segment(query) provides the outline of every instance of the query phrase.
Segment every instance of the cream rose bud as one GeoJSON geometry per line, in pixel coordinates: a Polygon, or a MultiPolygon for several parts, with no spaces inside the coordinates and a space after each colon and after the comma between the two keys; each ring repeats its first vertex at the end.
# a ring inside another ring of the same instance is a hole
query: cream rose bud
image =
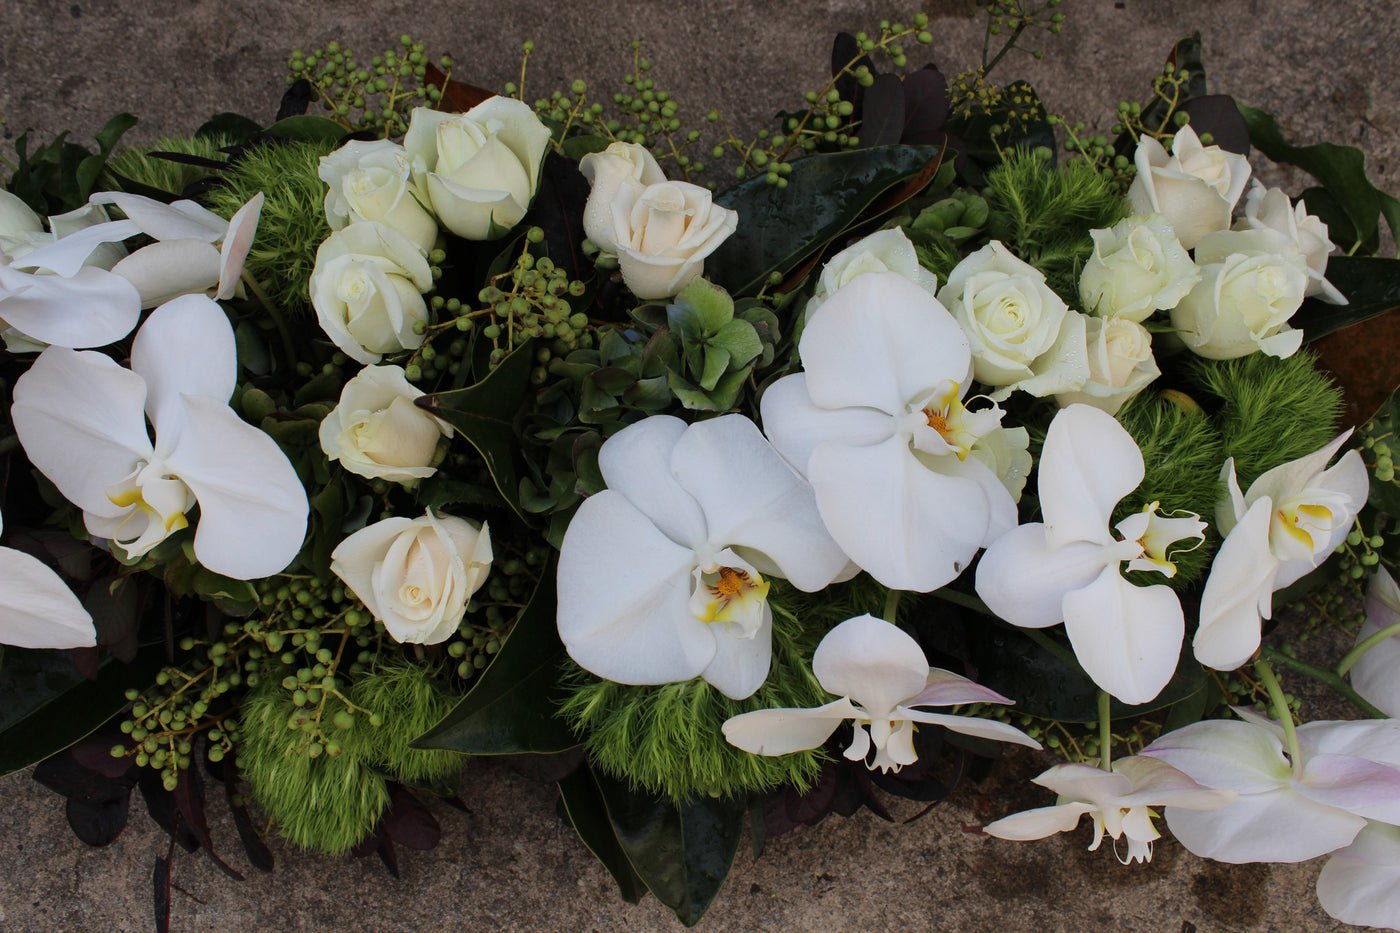
{"type": "Polygon", "coordinates": [[[1126,402],[1161,375],[1153,355],[1151,334],[1140,324],[1123,318],[1090,318],[1086,321],[1086,336],[1090,374],[1089,379],[1080,389],[1055,395],[1056,401],[1062,407],[1077,403],[1087,404],[1114,415],[1126,402]]]}
{"type": "Polygon", "coordinates": [[[469,599],[485,582],[493,558],[488,526],[449,516],[435,516],[430,509],[421,518],[391,517],[349,535],[333,552],[331,570],[342,579],[394,639],[402,643],[437,644],[449,638],[460,625],[469,599]]]}
{"type": "Polygon", "coordinates": [[[363,221],[351,224],[327,238],[319,248],[309,284],[312,303],[322,328],[338,348],[357,361],[366,364],[377,363],[383,354],[419,347],[425,336],[414,333],[414,325],[428,320],[428,310],[421,294],[432,287],[432,273],[423,252],[401,233],[378,222],[363,221]]]}
{"type": "Polygon", "coordinates": [[[1301,347],[1303,332],[1289,327],[1287,321],[1300,307],[1308,282],[1306,261],[1292,240],[1272,230],[1254,230],[1245,232],[1225,231],[1203,238],[1195,253],[1203,279],[1173,310],[1170,317],[1179,337],[1200,356],[1213,359],[1231,359],[1259,351],[1280,358],[1289,357],[1301,347]]]}
{"type": "Polygon", "coordinates": [[[368,478],[379,478],[400,483],[428,477],[437,471],[430,465],[435,455],[439,438],[452,436],[452,428],[414,403],[424,393],[409,383],[402,367],[392,365],[366,366],[344,385],[338,405],[320,422],[319,437],[322,449],[331,461],[338,461],[349,471],[368,478]]]}
{"type": "Polygon", "coordinates": [[[332,230],[338,230],[354,222],[377,221],[399,231],[426,253],[432,249],[438,230],[436,220],[419,202],[427,197],[413,181],[410,160],[404,147],[389,140],[351,141],[321,160],[318,175],[329,187],[325,202],[325,215],[332,230]]]}
{"type": "Polygon", "coordinates": [[[612,226],[608,234],[614,244],[624,282],[637,298],[645,300],[671,297],[703,271],[704,261],[737,227],[737,212],[713,204],[711,192],[705,188],[684,182],[667,182],[645,186],[625,181],[617,189],[610,203],[612,226]]]}
{"type": "Polygon", "coordinates": [[[1236,223],[1236,230],[1269,229],[1287,236],[1295,242],[1306,261],[1308,280],[1305,296],[1316,296],[1326,302],[1339,305],[1348,303],[1344,295],[1324,278],[1329,255],[1336,247],[1328,237],[1328,226],[1317,217],[1308,213],[1305,205],[1301,200],[1295,205],[1291,203],[1286,193],[1277,188],[1267,188],[1255,181],[1245,198],[1244,217],[1236,223]]]}
{"type": "Polygon", "coordinates": [[[1084,316],[1071,310],[1045,283],[1044,275],[1016,257],[1000,242],[995,240],[957,264],[937,297],[956,319],[970,342],[973,358],[973,376],[980,382],[999,389],[990,396],[995,400],[1005,399],[1017,388],[1040,398],[1080,386],[1088,377],[1084,316]]]}
{"type": "Polygon", "coordinates": [[[1233,210],[1249,180],[1251,169],[1245,156],[1227,151],[1216,145],[1203,146],[1194,130],[1188,124],[1176,131],[1170,156],[1156,138],[1143,137],[1135,153],[1136,176],[1127,193],[1136,213],[1145,215],[1159,213],[1164,215],[1184,248],[1192,250],[1206,233],[1229,229],[1233,210]]]}
{"type": "Polygon", "coordinates": [[[620,187],[627,182],[647,186],[666,183],[666,176],[654,157],[646,147],[634,143],[614,142],[601,152],[586,154],[579,162],[579,169],[590,184],[590,193],[585,206],[583,221],[585,235],[603,250],[616,254],[619,250],[612,218],[612,203],[620,187]]]}
{"type": "Polygon", "coordinates": [[[461,115],[415,107],[404,142],[415,176],[426,189],[431,206],[439,221],[452,232],[467,239],[484,240],[500,236],[518,223],[527,211],[538,185],[540,169],[551,135],[530,106],[518,100],[494,96],[461,115]]]}
{"type": "Polygon", "coordinates": [[[1133,215],[1109,229],[1090,230],[1095,249],[1081,272],[1079,284],[1080,297],[1086,310],[1103,317],[1115,317],[1140,323],[1157,310],[1171,310],[1200,279],[1199,271],[1161,214],[1148,216],[1133,215]]]}
{"type": "Polygon", "coordinates": [[[913,244],[901,228],[896,227],[870,234],[833,256],[823,268],[816,287],[803,312],[804,317],[809,317],[833,293],[859,275],[869,272],[894,272],[911,281],[936,297],[938,292],[937,276],[922,267],[913,244]]]}

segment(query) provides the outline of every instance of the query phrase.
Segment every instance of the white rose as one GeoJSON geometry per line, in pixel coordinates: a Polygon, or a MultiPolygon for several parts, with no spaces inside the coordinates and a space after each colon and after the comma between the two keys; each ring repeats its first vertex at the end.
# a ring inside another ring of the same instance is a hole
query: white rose
{"type": "Polygon", "coordinates": [[[586,203],[583,221],[585,235],[602,249],[616,254],[618,250],[612,219],[612,202],[622,184],[632,183],[648,186],[667,182],[666,176],[654,157],[646,147],[634,143],[614,142],[601,152],[586,154],[579,162],[579,169],[590,184],[590,194],[586,203]]]}
{"type": "Polygon", "coordinates": [[[356,222],[332,234],[319,248],[309,284],[312,303],[321,326],[338,348],[354,359],[364,364],[378,363],[382,354],[420,347],[425,336],[414,333],[414,324],[428,321],[428,310],[421,294],[432,287],[431,270],[422,252],[404,235],[378,222],[356,222]]]}
{"type": "Polygon", "coordinates": [[[1119,317],[1101,319],[1092,317],[1086,321],[1086,338],[1089,356],[1090,379],[1079,389],[1056,395],[1056,401],[1062,407],[1077,403],[1091,405],[1114,415],[1130,399],[1161,375],[1153,355],[1151,335],[1141,324],[1119,317]]]}
{"type": "MultiPolygon", "coordinates": [[[[588,236],[600,247],[618,256],[623,281],[638,299],[648,300],[673,296],[703,270],[704,261],[737,227],[737,212],[714,205],[709,189],[679,181],[645,185],[625,180],[615,188],[609,201],[610,224],[588,236]]],[[[605,187],[590,191],[590,204],[607,192],[605,187]]]]}
{"type": "Polygon", "coordinates": [[[394,365],[367,366],[345,384],[337,406],[320,422],[319,437],[322,449],[331,461],[338,461],[348,470],[360,476],[403,482],[432,476],[437,469],[429,465],[434,458],[439,437],[452,437],[452,428],[414,403],[424,393],[409,383],[402,368],[394,365]]]}
{"type": "Polygon", "coordinates": [[[1308,279],[1306,261],[1292,240],[1271,230],[1254,230],[1245,232],[1225,231],[1203,238],[1196,252],[1203,279],[1171,312],[1172,323],[1182,340],[1200,356],[1215,359],[1231,359],[1259,351],[1280,358],[1289,357],[1301,347],[1303,332],[1289,327],[1286,322],[1301,306],[1308,279]]]}
{"type": "Polygon", "coordinates": [[[1043,274],[1011,254],[1001,242],[995,240],[958,263],[937,296],[957,320],[969,340],[973,356],[973,376],[980,382],[1000,389],[991,396],[994,400],[1005,399],[1015,388],[1042,397],[1078,387],[1088,378],[1084,316],[1071,310],[1046,284],[1043,274]]]}
{"type": "Polygon", "coordinates": [[[458,236],[483,241],[503,234],[523,218],[538,186],[540,169],[551,135],[529,105],[514,99],[494,96],[461,115],[415,107],[404,142],[416,176],[426,188],[433,212],[442,224],[458,236]]]}
{"type": "Polygon", "coordinates": [[[1081,272],[1079,290],[1084,308],[1102,317],[1115,317],[1135,322],[1142,322],[1156,310],[1169,310],[1179,302],[1200,279],[1198,270],[1162,215],[1155,214],[1147,217],[1136,215],[1123,220],[1110,229],[1090,230],[1095,250],[1081,272]]]}
{"type": "Polygon", "coordinates": [[[389,140],[351,141],[320,161],[319,176],[329,187],[325,202],[326,219],[332,230],[338,230],[353,222],[377,220],[402,233],[426,252],[432,249],[438,230],[436,220],[419,202],[427,197],[413,181],[410,159],[404,147],[389,140]]]}
{"type": "Polygon", "coordinates": [[[1336,247],[1328,237],[1328,226],[1317,217],[1308,213],[1302,200],[1293,206],[1285,192],[1277,188],[1267,189],[1256,181],[1246,196],[1244,217],[1235,225],[1237,230],[1270,229],[1289,237],[1294,241],[1305,258],[1309,282],[1304,296],[1319,296],[1323,301],[1338,305],[1348,303],[1344,295],[1325,279],[1328,256],[1336,247]]]}
{"type": "Polygon", "coordinates": [[[1245,156],[1223,150],[1218,146],[1203,146],[1194,130],[1187,124],[1175,133],[1171,156],[1154,137],[1143,137],[1135,153],[1137,174],[1127,194],[1137,214],[1163,213],[1184,248],[1193,249],[1202,237],[1209,233],[1229,228],[1232,213],[1250,176],[1251,169],[1245,156]]]}
{"type": "Polygon", "coordinates": [[[937,276],[921,267],[914,245],[899,227],[870,234],[833,256],[824,266],[813,294],[802,313],[807,318],[833,293],[859,275],[868,272],[892,271],[913,282],[935,297],[938,292],[937,276]]]}
{"type": "Polygon", "coordinates": [[[402,643],[437,644],[447,639],[459,628],[469,598],[484,584],[493,558],[488,527],[450,516],[435,516],[430,509],[422,518],[397,517],[385,519],[351,534],[333,551],[331,570],[340,577],[395,640],[402,643]]]}

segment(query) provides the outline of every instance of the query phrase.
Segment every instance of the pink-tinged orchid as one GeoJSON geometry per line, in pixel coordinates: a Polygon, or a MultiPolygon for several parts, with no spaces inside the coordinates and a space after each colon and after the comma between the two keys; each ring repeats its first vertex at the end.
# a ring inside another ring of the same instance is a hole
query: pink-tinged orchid
{"type": "Polygon", "coordinates": [[[560,549],[558,572],[558,630],[571,656],[584,668],[601,677],[624,684],[662,684],[702,677],[732,699],[748,697],[765,681],[770,666],[772,617],[765,574],[784,577],[801,590],[815,592],[847,573],[847,557],[824,531],[809,487],[775,452],[751,421],[737,414],[688,425],[671,416],[651,416],[611,436],[599,451],[599,467],[608,488],[586,499],[570,522],[560,549]]]}
{"type": "Polygon", "coordinates": [[[842,622],[825,635],[813,655],[813,672],[824,689],[841,698],[820,707],[765,709],[737,715],[724,722],[723,733],[730,743],[749,753],[774,756],[820,747],[848,719],[854,724],[852,742],[844,754],[848,760],[865,760],[874,748],[869,768],[895,772],[917,760],[913,742],[918,723],[937,725],[956,732],[1040,749],[1039,743],[1012,726],[990,719],[926,711],[917,707],[1014,702],[992,690],[946,670],[930,667],[917,641],[894,625],[866,614],[842,622]]]}
{"type": "Polygon", "coordinates": [[[234,297],[243,267],[254,239],[264,199],[262,192],[254,196],[227,221],[190,200],[177,200],[169,205],[137,194],[107,191],[93,194],[90,203],[117,206],[128,219],[96,225],[69,235],[26,256],[24,261],[38,264],[64,276],[73,276],[99,245],[143,234],[155,240],[113,265],[112,272],[129,281],[140,292],[141,308],[152,308],[185,294],[207,294],[222,301],[234,297]]]}
{"type": "Polygon", "coordinates": [[[1169,805],[1198,810],[1214,810],[1231,802],[1236,792],[1208,789],[1163,761],[1138,755],[1113,761],[1111,772],[1089,764],[1064,764],[1053,766],[1032,781],[1057,793],[1057,805],[1012,814],[983,827],[985,833],[999,838],[1018,841],[1039,839],[1074,828],[1086,813],[1094,819],[1094,835],[1089,850],[1098,850],[1105,832],[1116,842],[1126,835],[1129,847],[1126,858],[1119,856],[1121,863],[1151,861],[1153,841],[1161,836],[1153,825],[1151,807],[1169,805]]]}
{"type": "Polygon", "coordinates": [[[1175,671],[1184,632],[1184,618],[1178,597],[1167,585],[1136,586],[1123,577],[1122,569],[1175,574],[1170,554],[1176,542],[1188,539],[1202,540],[1205,526],[1193,512],[1180,517],[1163,517],[1155,503],[1109,527],[1115,504],[1139,485],[1145,473],[1142,455],[1131,435],[1109,414],[1087,405],[1072,405],[1058,412],[1048,430],[1039,466],[1038,489],[1044,522],[1023,524],[991,544],[977,570],[976,590],[993,612],[1010,623],[1027,628],[1043,628],[1063,622],[1079,662],[1098,686],[1127,704],[1142,704],[1157,696],[1175,671]]]}
{"type": "Polygon", "coordinates": [[[1393,720],[1310,722],[1296,728],[1296,750],[1291,759],[1285,731],[1279,724],[1247,710],[1236,709],[1245,721],[1207,720],[1158,738],[1142,754],[1166,761],[1206,787],[1239,791],[1234,801],[1217,811],[1202,813],[1168,805],[1165,813],[1171,833],[1193,854],[1225,862],[1300,862],[1350,845],[1369,820],[1400,824],[1400,722],[1393,720]]]}
{"type": "Polygon", "coordinates": [[[1334,853],[1324,866],[1318,878],[1316,889],[1319,903],[1334,918],[1348,924],[1400,930],[1400,826],[1370,821],[1350,845],[1334,853]]]}
{"type": "Polygon", "coordinates": [[[9,547],[0,547],[0,644],[41,649],[64,649],[96,645],[96,631],[91,617],[68,587],[52,569],[31,555],[9,547]]]}
{"type": "Polygon", "coordinates": [[[1246,662],[1260,647],[1262,619],[1271,617],[1273,592],[1288,586],[1319,565],[1344,540],[1359,509],[1366,503],[1369,488],[1366,470],[1357,451],[1347,451],[1331,469],[1326,466],[1350,434],[1350,430],[1317,451],[1263,473],[1241,494],[1232,459],[1225,462],[1221,477],[1228,484],[1229,498],[1216,507],[1217,528],[1225,538],[1215,557],[1202,597],[1199,628],[1192,644],[1200,663],[1218,670],[1234,670],[1246,662]]]}
{"type": "Polygon", "coordinates": [[[894,272],[870,272],[859,275],[837,290],[811,315],[798,345],[805,372],[781,378],[762,395],[761,407],[764,430],[779,452],[811,481],[825,527],[855,563],[889,588],[929,592],[957,578],[979,549],[1015,525],[1016,510],[1009,491],[982,459],[969,455],[979,439],[999,429],[1002,411],[994,406],[973,413],[961,401],[972,378],[969,341],[947,310],[928,292],[894,272]]]}
{"type": "MultiPolygon", "coordinates": [[[[1350,669],[1350,678],[1353,687],[1362,698],[1390,717],[1400,718],[1400,629],[1368,647],[1350,669]]],[[[1376,637],[1383,631],[1400,625],[1400,589],[1391,575],[1383,566],[1372,575],[1365,597],[1366,620],[1357,634],[1357,645],[1376,637]]]]}
{"type": "Polygon", "coordinates": [[[208,569],[236,579],[254,579],[281,571],[299,553],[309,511],[304,489],[286,456],[268,435],[241,420],[227,404],[238,378],[234,333],[220,306],[204,296],[184,296],[154,310],[133,340],[130,371],[101,353],[50,347],[15,384],[12,418],[18,436],[31,462],[83,511],[87,528],[94,536],[114,540],[129,557],[140,557],[171,533],[188,525],[187,513],[197,503],[201,512],[193,544],[195,556],[208,569]],[[147,419],[154,428],[154,442],[148,432],[147,419]]]}

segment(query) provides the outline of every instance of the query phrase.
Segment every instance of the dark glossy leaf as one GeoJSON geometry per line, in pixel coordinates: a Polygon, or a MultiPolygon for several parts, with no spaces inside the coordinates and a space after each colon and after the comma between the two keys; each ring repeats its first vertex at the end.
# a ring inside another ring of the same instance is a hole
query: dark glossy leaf
{"type": "Polygon", "coordinates": [[[272,853],[259,833],[245,804],[234,802],[241,798],[237,796],[237,769],[231,766],[224,766],[222,779],[228,804],[239,836],[250,864],[261,871],[268,872],[273,870],[275,861],[272,853]]]}
{"type": "Polygon", "coordinates": [[[1291,326],[1304,330],[1308,342],[1365,320],[1400,308],[1400,259],[1338,256],[1327,262],[1326,278],[1348,298],[1348,304],[1339,306],[1325,303],[1315,298],[1306,299],[1300,309],[1290,320],[1291,326]]]}
{"type": "Polygon", "coordinates": [[[588,765],[584,763],[571,774],[559,780],[558,785],[566,817],[573,826],[584,844],[609,873],[617,884],[621,898],[628,903],[635,904],[648,892],[646,886],[633,868],[613,830],[601,792],[588,765]]]}
{"type": "Polygon", "coordinates": [[[443,93],[433,109],[451,113],[464,113],[489,98],[495,96],[495,92],[455,80],[449,79],[445,73],[433,63],[427,61],[423,81],[424,87],[435,86],[443,93]]]}
{"type": "Polygon", "coordinates": [[[244,116],[230,112],[223,112],[214,115],[196,130],[195,137],[229,138],[235,145],[244,143],[263,131],[260,124],[244,116]]]}
{"type": "Polygon", "coordinates": [[[348,133],[345,127],[330,118],[317,115],[297,115],[280,120],[265,129],[263,133],[271,136],[306,142],[316,142],[338,144],[348,133]]]}
{"type": "Polygon", "coordinates": [[[490,665],[480,674],[474,686],[442,721],[412,743],[414,747],[448,749],[473,754],[553,753],[570,748],[579,743],[564,721],[554,715],[559,703],[558,671],[565,654],[555,623],[556,600],[552,562],[543,568],[533,596],[490,665]]]}
{"type": "Polygon", "coordinates": [[[568,273],[570,279],[588,281],[592,276],[592,263],[583,255],[582,244],[584,239],[583,213],[590,189],[589,183],[580,171],[575,160],[549,152],[543,163],[538,190],[523,224],[538,226],[544,231],[548,256],[555,265],[568,273]]]}
{"type": "Polygon", "coordinates": [[[177,844],[187,852],[194,852],[201,846],[196,832],[180,815],[173,793],[164,789],[160,773],[144,768],[139,770],[138,781],[148,812],[157,825],[171,837],[173,844],[177,844]]]}
{"type": "Polygon", "coordinates": [[[873,62],[868,54],[864,53],[854,36],[845,32],[839,32],[833,42],[831,61],[831,74],[836,79],[833,86],[841,98],[852,103],[855,107],[854,118],[859,119],[862,113],[864,90],[852,73],[862,65],[867,67],[872,75],[877,73],[873,62]]]}
{"type": "Polygon", "coordinates": [[[1228,95],[1219,94],[1193,97],[1181,107],[1190,115],[1190,126],[1199,135],[1210,134],[1213,138],[1213,143],[1225,150],[1247,156],[1251,150],[1249,129],[1234,99],[1228,95]]]}
{"type": "Polygon", "coordinates": [[[174,850],[173,841],[165,856],[157,859],[153,868],[152,879],[153,886],[155,927],[158,933],[168,933],[170,926],[171,888],[171,872],[174,850]]]}
{"type": "Polygon", "coordinates": [[[239,881],[245,880],[242,874],[230,866],[219,856],[214,848],[206,816],[204,802],[203,778],[199,768],[192,767],[178,771],[178,780],[173,795],[179,821],[190,828],[211,859],[228,876],[239,881]]]}
{"type": "Polygon", "coordinates": [[[793,162],[786,189],[767,184],[761,176],[727,190],[716,202],[739,213],[739,229],[718,248],[707,265],[711,279],[737,298],[757,291],[772,272],[785,273],[818,251],[859,220],[882,195],[924,171],[939,155],[939,149],[925,146],[891,146],[878,149],[814,155],[793,162]]]}
{"type": "Polygon", "coordinates": [[[139,776],[135,768],[130,768],[118,775],[113,776],[85,765],[69,752],[64,752],[47,759],[36,766],[32,776],[34,780],[68,799],[93,804],[103,803],[129,795],[139,776]]]}
{"type": "Polygon", "coordinates": [[[905,95],[903,83],[896,74],[881,74],[875,78],[871,86],[865,89],[864,107],[858,132],[860,149],[899,143],[903,134],[905,113],[905,95]]]}
{"type": "MultiPolygon", "coordinates": [[[[45,653],[7,650],[4,667],[0,671],[0,767],[0,776],[18,771],[48,757],[83,738],[125,706],[125,688],[147,686],[166,661],[164,645],[156,644],[143,647],[129,666],[109,657],[99,668],[95,682],[78,678],[76,672],[65,678],[51,659],[41,661],[31,656],[45,653]]],[[[66,656],[49,652],[68,664],[66,656]]]]}
{"type": "Polygon", "coordinates": [[[1383,212],[1395,233],[1395,221],[1400,218],[1400,201],[1376,189],[1366,177],[1363,153],[1359,149],[1325,142],[1307,146],[1293,146],[1286,142],[1279,131],[1272,114],[1240,104],[1239,108],[1247,124],[1253,144],[1271,160],[1300,167],[1319,181],[1346,220],[1348,229],[1343,229],[1333,221],[1329,226],[1329,234],[1343,252],[1351,252],[1354,245],[1362,252],[1373,252],[1379,239],[1379,219],[1383,212]],[[1341,235],[1349,233],[1350,243],[1341,235]]]}
{"type": "Polygon", "coordinates": [[[390,808],[381,818],[384,831],[393,842],[413,850],[424,851],[430,850],[438,844],[442,834],[441,826],[424,804],[401,784],[392,788],[390,808]]]}
{"type": "Polygon", "coordinates": [[[96,580],[83,596],[83,605],[92,617],[97,631],[98,643],[109,648],[120,661],[128,663],[134,660],[139,649],[138,629],[141,618],[142,601],[139,583],[130,577],[107,576],[96,580]]]}
{"type": "Polygon", "coordinates": [[[314,95],[310,81],[305,78],[299,78],[290,85],[280,100],[278,109],[275,116],[277,122],[293,116],[306,114],[314,95]]]}
{"type": "Polygon", "coordinates": [[[415,403],[451,424],[484,458],[497,490],[508,505],[523,519],[527,518],[518,501],[519,478],[522,474],[521,449],[513,424],[529,384],[529,374],[533,364],[532,344],[527,342],[515,348],[485,379],[472,386],[446,392],[422,396],[415,403]]]}
{"type": "Polygon", "coordinates": [[[946,77],[931,64],[924,68],[905,76],[903,83],[905,108],[904,129],[899,142],[909,145],[941,145],[944,138],[943,127],[948,115],[949,108],[946,77]]]}
{"type": "Polygon", "coordinates": [[[734,858],[746,819],[746,807],[743,801],[699,797],[677,806],[667,800],[634,792],[625,783],[597,773],[593,776],[600,792],[616,839],[632,866],[651,892],[688,927],[699,921],[722,886],[734,858]]]}
{"type": "Polygon", "coordinates": [[[80,192],[85,197],[90,196],[101,174],[110,155],[120,138],[139,121],[133,114],[121,113],[111,118],[95,136],[100,148],[99,152],[83,159],[76,169],[76,181],[80,192]]]}
{"type": "Polygon", "coordinates": [[[90,803],[70,798],[65,805],[65,814],[69,824],[78,838],[89,846],[98,847],[104,846],[115,840],[126,826],[129,811],[130,797],[129,793],[114,799],[100,803],[90,803]]]}

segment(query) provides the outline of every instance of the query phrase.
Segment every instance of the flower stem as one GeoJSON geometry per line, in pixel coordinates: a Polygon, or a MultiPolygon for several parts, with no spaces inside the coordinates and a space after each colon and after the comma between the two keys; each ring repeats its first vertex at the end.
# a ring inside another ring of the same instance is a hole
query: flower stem
{"type": "Polygon", "coordinates": [[[1344,697],[1364,712],[1368,717],[1380,719],[1387,718],[1385,713],[1381,711],[1361,697],[1338,673],[1321,669],[1292,657],[1270,646],[1263,646],[1261,657],[1281,664],[1326,685],[1344,697]]]}
{"type": "Polygon", "coordinates": [[[1111,696],[1101,688],[1098,693],[1098,704],[1100,743],[1101,768],[1106,771],[1111,771],[1112,758],[1111,703],[1111,696]]]}
{"type": "Polygon", "coordinates": [[[995,613],[978,597],[960,592],[948,587],[944,587],[934,591],[931,595],[949,602],[975,611],[985,615],[995,617],[995,613]]]}
{"type": "Polygon", "coordinates": [[[892,588],[887,591],[883,614],[883,619],[890,624],[897,624],[897,610],[903,591],[892,588]]]}
{"type": "Polygon", "coordinates": [[[1038,629],[1032,628],[1023,628],[1018,630],[1025,636],[1067,665],[1076,669],[1081,669],[1076,657],[1057,642],[1038,629]]]}
{"type": "Polygon", "coordinates": [[[1261,656],[1255,663],[1255,670],[1266,689],[1272,702],[1275,714],[1284,730],[1289,757],[1296,775],[1301,771],[1302,763],[1300,748],[1291,711],[1280,685],[1268,661],[1261,656]]]}
{"type": "Polygon", "coordinates": [[[294,341],[285,320],[276,304],[245,267],[240,277],[247,288],[263,306],[273,321],[279,334],[282,345],[284,360],[289,369],[294,371],[298,360],[294,341]]]}
{"type": "Polygon", "coordinates": [[[1358,660],[1368,651],[1376,645],[1400,634],[1400,621],[1393,624],[1374,633],[1353,647],[1337,664],[1335,671],[1338,676],[1345,675],[1358,660]]]}

